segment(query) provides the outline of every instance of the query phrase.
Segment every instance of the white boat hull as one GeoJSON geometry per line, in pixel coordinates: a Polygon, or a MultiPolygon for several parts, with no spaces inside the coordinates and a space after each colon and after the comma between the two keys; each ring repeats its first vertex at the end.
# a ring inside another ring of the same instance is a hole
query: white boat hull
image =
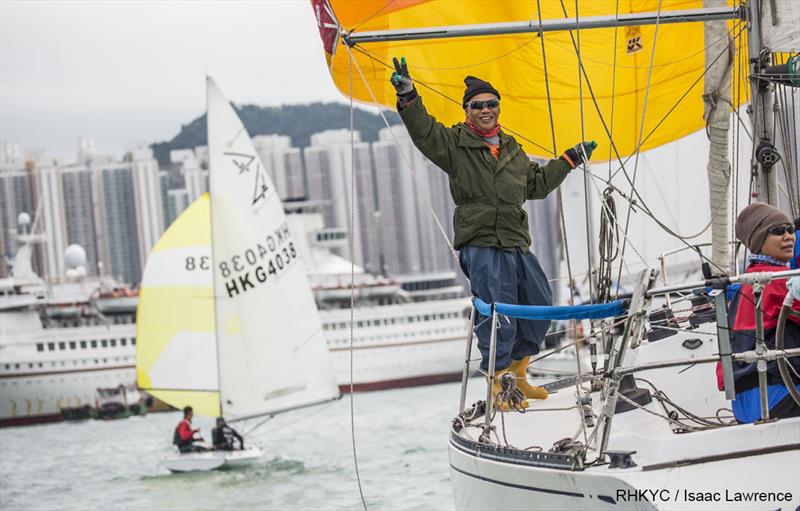
{"type": "Polygon", "coordinates": [[[193,453],[175,454],[167,457],[162,460],[161,464],[171,472],[189,472],[208,471],[216,469],[244,466],[251,464],[263,456],[263,450],[257,447],[249,447],[244,450],[238,451],[212,451],[193,453]]]}
{"type": "MultiPolygon", "coordinates": [[[[495,509],[520,510],[543,509],[597,510],[601,509],[634,510],[668,509],[673,510],[717,509],[796,509],[800,502],[800,453],[797,449],[754,456],[646,471],[641,468],[615,469],[617,476],[607,474],[612,470],[584,471],[555,470],[494,461],[466,453],[450,442],[449,455],[456,509],[495,509]]],[[[795,421],[794,428],[800,428],[800,422],[795,421]]]]}
{"type": "MultiPolygon", "coordinates": [[[[618,412],[614,418],[608,450],[629,452],[634,465],[627,468],[610,468],[608,463],[592,463],[598,454],[594,448],[587,454],[587,468],[582,468],[577,458],[561,453],[550,453],[551,446],[576,433],[581,418],[575,407],[575,385],[570,384],[554,390],[546,400],[532,402],[526,414],[505,413],[503,424],[495,415],[493,440],[502,446],[477,443],[484,417],[474,420],[469,427],[451,429],[449,456],[456,509],[750,509],[795,510],[800,504],[800,418],[786,418],[761,424],[739,424],[677,432],[660,416],[664,411],[656,396],[640,409],[618,412]]],[[[647,388],[649,381],[675,402],[698,415],[712,419],[731,405],[716,388],[714,365],[687,363],[683,365],[642,371],[636,374],[639,387],[647,388]]],[[[643,345],[630,353],[627,362],[644,364],[677,359],[706,359],[716,352],[715,326],[712,322],[690,332],[681,332],[670,338],[643,345]],[[702,340],[699,346],[687,342],[695,338],[702,340]]],[[[598,392],[592,394],[594,416],[602,410],[598,392]]]]}

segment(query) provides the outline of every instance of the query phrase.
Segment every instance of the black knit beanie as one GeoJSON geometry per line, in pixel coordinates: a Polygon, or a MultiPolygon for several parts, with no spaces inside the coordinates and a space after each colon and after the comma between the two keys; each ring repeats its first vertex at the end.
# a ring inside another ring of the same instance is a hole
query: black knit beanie
{"type": "Polygon", "coordinates": [[[466,87],[461,107],[466,108],[468,101],[477,94],[486,92],[493,93],[500,100],[500,93],[489,83],[473,76],[467,76],[464,80],[466,87]]]}

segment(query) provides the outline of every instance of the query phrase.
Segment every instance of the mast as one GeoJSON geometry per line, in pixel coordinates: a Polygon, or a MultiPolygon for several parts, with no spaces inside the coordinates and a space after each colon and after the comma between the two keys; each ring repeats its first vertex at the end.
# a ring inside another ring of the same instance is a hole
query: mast
{"type": "MultiPolygon", "coordinates": [[[[210,263],[212,278],[212,294],[214,301],[214,340],[216,356],[216,361],[217,379],[218,385],[217,389],[219,412],[221,416],[225,416],[222,400],[222,374],[220,364],[220,338],[219,334],[220,328],[220,321],[218,309],[215,301],[221,298],[217,294],[218,285],[217,281],[219,277],[216,274],[216,266],[214,263],[214,223],[212,219],[213,211],[212,202],[215,198],[209,189],[209,217],[211,248],[210,255],[210,263]]],[[[211,148],[210,138],[211,134],[210,125],[211,99],[209,91],[212,81],[211,77],[206,75],[206,116],[208,143],[209,149],[211,148]]],[[[215,161],[213,167],[211,159],[214,152],[209,150],[209,169],[214,169],[218,162],[215,161]]]]}
{"type": "Polygon", "coordinates": [[[747,17],[749,34],[748,44],[750,67],[751,104],[749,111],[753,127],[753,143],[755,148],[751,162],[751,167],[755,177],[754,198],[778,208],[778,197],[777,174],[771,170],[780,158],[773,144],[774,94],[774,87],[769,81],[759,78],[759,74],[771,63],[770,49],[764,46],[762,25],[763,15],[760,0],[750,0],[747,6],[747,17]]]}
{"type": "MultiPolygon", "coordinates": [[[[714,266],[712,270],[715,274],[728,272],[732,270],[730,258],[730,225],[731,221],[730,190],[731,165],[728,157],[731,92],[731,73],[734,49],[730,36],[727,37],[727,21],[706,21],[704,30],[705,60],[710,66],[705,77],[703,98],[705,106],[704,116],[710,145],[707,169],[709,184],[709,202],[711,217],[711,230],[712,248],[711,261],[714,266]],[[729,49],[728,53],[720,56],[727,44],[729,49]]],[[[703,4],[704,8],[717,8],[725,6],[726,0],[704,0],[703,4]]]]}

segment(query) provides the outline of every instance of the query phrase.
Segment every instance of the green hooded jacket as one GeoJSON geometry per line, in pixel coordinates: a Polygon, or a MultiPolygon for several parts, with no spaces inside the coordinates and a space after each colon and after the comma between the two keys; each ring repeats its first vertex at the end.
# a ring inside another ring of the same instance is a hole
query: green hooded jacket
{"type": "Polygon", "coordinates": [[[451,194],[456,206],[454,216],[454,248],[459,249],[465,245],[484,247],[497,247],[510,250],[517,246],[524,252],[528,251],[531,241],[528,229],[527,212],[521,207],[528,199],[543,199],[563,181],[571,170],[570,164],[561,159],[554,159],[542,166],[530,160],[515,139],[501,131],[499,135],[500,143],[500,155],[496,160],[481,136],[474,133],[462,122],[450,128],[445,127],[427,112],[420,96],[400,111],[400,115],[416,147],[429,159],[448,174],[451,194]]]}

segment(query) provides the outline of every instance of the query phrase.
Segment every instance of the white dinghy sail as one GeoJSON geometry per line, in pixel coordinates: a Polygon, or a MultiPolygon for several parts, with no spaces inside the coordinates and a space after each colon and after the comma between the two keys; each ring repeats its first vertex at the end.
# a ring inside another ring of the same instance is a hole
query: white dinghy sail
{"type": "Polygon", "coordinates": [[[243,124],[212,79],[208,77],[208,132],[210,175],[213,272],[221,404],[224,413],[234,418],[252,417],[326,401],[339,396],[331,359],[325,344],[322,325],[307,277],[305,267],[293,240],[279,196],[256,152],[243,124]]]}
{"type": "Polygon", "coordinates": [[[145,268],[137,314],[137,368],[139,387],[177,408],[192,405],[196,413],[209,416],[224,415],[230,420],[252,418],[327,401],[339,397],[331,359],[325,344],[321,322],[302,262],[276,190],[263,166],[242,123],[213,80],[207,78],[210,192],[185,211],[157,243],[145,268]],[[209,210],[212,229],[208,239],[209,210]]]}

